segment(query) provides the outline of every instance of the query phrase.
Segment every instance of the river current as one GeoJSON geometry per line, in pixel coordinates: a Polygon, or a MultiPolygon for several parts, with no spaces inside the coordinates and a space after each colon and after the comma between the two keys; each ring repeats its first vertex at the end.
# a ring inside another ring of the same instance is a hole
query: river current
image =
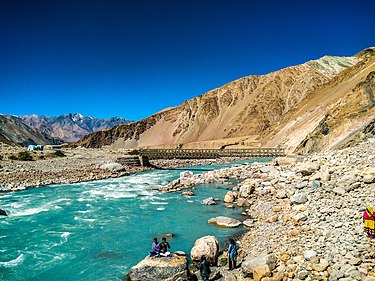
{"type": "MultiPolygon", "coordinates": [[[[144,172],[120,178],[65,185],[55,185],[13,193],[0,194],[0,208],[8,212],[9,217],[0,217],[0,280],[14,281],[23,280],[67,280],[72,281],[85,280],[123,280],[128,269],[144,258],[151,249],[152,238],[167,233],[174,233],[175,237],[166,239],[171,245],[173,251],[182,250],[188,254],[196,239],[206,235],[214,235],[222,243],[242,228],[224,229],[208,224],[207,219],[221,215],[240,218],[240,210],[224,208],[223,202],[213,206],[202,205],[200,201],[210,196],[223,198],[229,186],[215,183],[197,186],[192,197],[186,197],[178,193],[165,193],[149,190],[150,187],[164,185],[179,176],[180,172],[192,169],[193,173],[239,164],[238,162],[219,166],[211,166],[188,167],[175,170],[157,170],[144,172]]],[[[268,159],[255,159],[259,162],[268,159]]]]}

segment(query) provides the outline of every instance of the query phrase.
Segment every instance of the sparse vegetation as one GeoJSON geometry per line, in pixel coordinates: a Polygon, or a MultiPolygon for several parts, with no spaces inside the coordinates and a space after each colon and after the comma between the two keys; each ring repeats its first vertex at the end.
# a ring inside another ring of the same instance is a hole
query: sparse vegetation
{"type": "Polygon", "coordinates": [[[0,155],[0,160],[3,160],[3,155],[0,155]]]}
{"type": "Polygon", "coordinates": [[[12,154],[7,157],[11,160],[18,160],[17,156],[13,154],[12,154]]]}
{"type": "Polygon", "coordinates": [[[32,161],[33,159],[32,155],[27,151],[22,151],[18,153],[17,158],[18,160],[25,161],[32,161]]]}
{"type": "Polygon", "coordinates": [[[42,160],[46,158],[45,157],[43,154],[33,154],[33,157],[38,160],[42,160]]]}
{"type": "Polygon", "coordinates": [[[54,153],[55,156],[61,157],[65,157],[66,156],[64,152],[60,150],[56,150],[54,153]]]}

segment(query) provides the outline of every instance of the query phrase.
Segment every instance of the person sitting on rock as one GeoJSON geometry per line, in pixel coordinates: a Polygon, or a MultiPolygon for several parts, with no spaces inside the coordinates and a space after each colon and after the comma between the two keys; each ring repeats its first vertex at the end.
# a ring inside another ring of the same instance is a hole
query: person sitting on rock
{"type": "Polygon", "coordinates": [[[209,280],[210,272],[211,274],[210,266],[209,262],[206,259],[205,255],[204,255],[201,257],[200,272],[202,279],[202,281],[207,281],[209,280]]]}
{"type": "Polygon", "coordinates": [[[228,252],[228,256],[229,270],[235,269],[236,268],[237,252],[238,246],[237,246],[235,241],[231,238],[229,240],[228,252]]]}
{"type": "Polygon", "coordinates": [[[170,251],[167,250],[171,248],[168,242],[167,243],[165,236],[164,238],[163,236],[162,241],[159,245],[159,249],[160,255],[161,256],[167,257],[172,255],[171,254],[170,251]]]}
{"type": "Polygon", "coordinates": [[[371,239],[374,238],[375,238],[375,214],[374,209],[370,206],[368,206],[364,212],[363,214],[364,230],[371,239]]]}
{"type": "Polygon", "coordinates": [[[149,252],[149,256],[154,257],[159,257],[160,255],[160,242],[159,244],[157,238],[154,238],[153,241],[152,246],[152,250],[153,251],[149,252]]]}

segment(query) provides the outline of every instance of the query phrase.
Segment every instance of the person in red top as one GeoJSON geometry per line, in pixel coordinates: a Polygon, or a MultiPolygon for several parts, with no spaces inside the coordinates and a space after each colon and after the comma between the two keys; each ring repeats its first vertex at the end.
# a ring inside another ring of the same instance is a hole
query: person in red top
{"type": "Polygon", "coordinates": [[[368,206],[364,212],[363,214],[364,230],[371,239],[374,238],[375,238],[375,214],[374,209],[370,206],[368,206]]]}

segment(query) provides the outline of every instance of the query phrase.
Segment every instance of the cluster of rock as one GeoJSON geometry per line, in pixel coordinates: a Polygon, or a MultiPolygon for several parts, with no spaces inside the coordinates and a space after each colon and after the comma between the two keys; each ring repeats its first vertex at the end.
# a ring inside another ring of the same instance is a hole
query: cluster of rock
{"type": "Polygon", "coordinates": [[[221,277],[215,280],[333,280],[362,280],[371,281],[375,280],[375,244],[363,233],[362,214],[367,205],[375,205],[375,140],[371,139],[355,147],[318,154],[303,158],[280,158],[271,163],[263,164],[257,163],[219,170],[197,175],[182,173],[180,179],[161,189],[165,191],[173,191],[212,181],[222,182],[232,176],[241,182],[225,195],[224,202],[243,208],[244,224],[250,228],[240,239],[239,268],[229,272],[223,266],[227,263],[225,254],[218,257],[218,267],[214,269],[221,277]]]}

